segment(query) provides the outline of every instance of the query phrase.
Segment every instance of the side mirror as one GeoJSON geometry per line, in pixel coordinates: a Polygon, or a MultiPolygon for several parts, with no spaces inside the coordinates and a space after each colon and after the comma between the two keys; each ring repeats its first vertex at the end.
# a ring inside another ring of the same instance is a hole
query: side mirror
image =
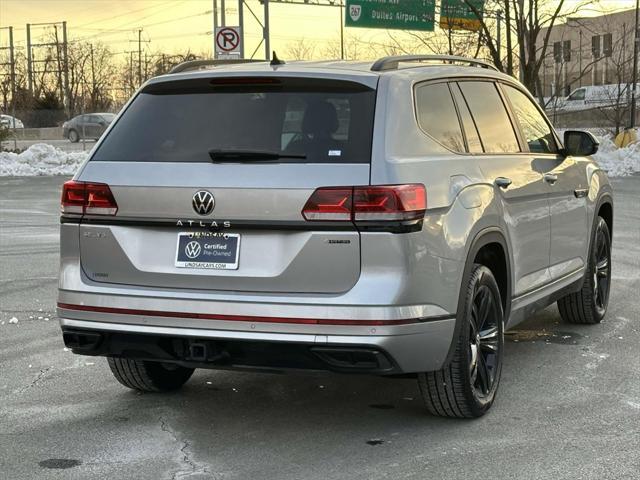
{"type": "Polygon", "coordinates": [[[577,130],[568,130],[564,132],[564,153],[568,156],[589,156],[594,154],[598,151],[599,143],[597,139],[589,132],[577,130]]]}

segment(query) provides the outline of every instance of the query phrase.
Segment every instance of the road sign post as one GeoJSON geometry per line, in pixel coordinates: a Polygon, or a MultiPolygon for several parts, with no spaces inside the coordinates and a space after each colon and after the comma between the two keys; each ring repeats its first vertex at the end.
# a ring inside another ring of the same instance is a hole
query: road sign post
{"type": "Polygon", "coordinates": [[[216,28],[214,37],[216,58],[222,59],[235,58],[240,58],[242,51],[242,34],[240,26],[222,26],[216,28]]]}
{"type": "Polygon", "coordinates": [[[346,0],[345,26],[350,27],[408,30],[434,31],[435,0],[400,1],[396,0],[346,0]]]}

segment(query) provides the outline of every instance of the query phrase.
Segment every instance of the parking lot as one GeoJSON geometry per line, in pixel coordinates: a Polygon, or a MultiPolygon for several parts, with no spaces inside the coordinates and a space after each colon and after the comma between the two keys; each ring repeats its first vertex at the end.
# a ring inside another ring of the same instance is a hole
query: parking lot
{"type": "Polygon", "coordinates": [[[299,373],[286,375],[224,372],[198,370],[180,393],[140,395],[126,389],[114,380],[103,358],[76,356],[65,350],[55,315],[58,251],[58,196],[63,177],[0,178],[0,477],[8,479],[281,479],[453,479],[457,478],[546,479],[638,479],[640,474],[640,301],[640,176],[613,180],[616,204],[614,216],[613,284],[607,320],[596,326],[563,325],[555,306],[549,307],[508,334],[503,375],[497,402],[487,416],[470,422],[428,417],[421,405],[415,380],[299,373]]]}

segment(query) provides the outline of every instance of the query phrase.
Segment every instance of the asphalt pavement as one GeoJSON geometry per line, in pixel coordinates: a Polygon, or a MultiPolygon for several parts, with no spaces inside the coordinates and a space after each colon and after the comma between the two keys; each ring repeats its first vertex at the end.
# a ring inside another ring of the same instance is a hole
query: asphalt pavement
{"type": "Polygon", "coordinates": [[[0,178],[0,479],[41,479],[385,479],[640,479],[640,224],[640,176],[615,180],[613,283],[609,310],[604,323],[592,327],[563,324],[554,305],[537,314],[507,336],[505,365],[497,401],[489,414],[475,421],[434,418],[424,412],[414,380],[314,374],[269,374],[197,371],[181,392],[167,394],[138,394],[124,388],[113,379],[104,359],[78,356],[65,351],[55,313],[58,255],[58,196],[63,178],[0,178]]]}

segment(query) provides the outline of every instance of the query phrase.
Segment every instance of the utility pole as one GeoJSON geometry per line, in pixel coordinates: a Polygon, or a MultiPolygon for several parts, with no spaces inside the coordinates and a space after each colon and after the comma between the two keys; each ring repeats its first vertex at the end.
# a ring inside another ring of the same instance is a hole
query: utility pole
{"type": "Polygon", "coordinates": [[[11,114],[14,119],[11,126],[13,130],[13,134],[14,150],[17,150],[17,142],[15,128],[16,128],[15,121],[16,94],[15,75],[15,60],[13,34],[13,26],[7,27],[0,27],[0,30],[8,30],[9,38],[9,43],[7,47],[1,46],[0,50],[9,50],[9,63],[0,63],[0,66],[9,66],[9,79],[11,91],[11,99],[10,108],[8,104],[2,105],[7,111],[11,110],[11,114]]]}
{"type": "Polygon", "coordinates": [[[92,104],[90,108],[95,109],[96,99],[96,89],[97,91],[96,84],[95,68],[94,57],[94,48],[93,43],[90,46],[91,71],[92,81],[91,96],[91,100],[92,104]]]}
{"type": "Polygon", "coordinates": [[[498,57],[501,62],[501,31],[502,15],[502,11],[498,10],[496,14],[497,22],[497,51],[498,57]]]}
{"type": "Polygon", "coordinates": [[[631,92],[630,124],[630,128],[635,128],[636,104],[637,78],[638,72],[638,58],[640,47],[640,0],[636,0],[635,21],[634,49],[634,53],[631,92]]]}
{"type": "MultiPolygon", "coordinates": [[[[240,52],[240,58],[244,60],[245,51],[244,40],[245,36],[244,31],[244,10],[243,6],[244,4],[244,0],[238,0],[238,24],[240,28],[240,43],[241,47],[240,52]]],[[[215,36],[215,29],[214,34],[215,36]]]]}
{"type": "Polygon", "coordinates": [[[270,43],[270,36],[269,5],[269,0],[264,0],[264,21],[263,36],[265,47],[265,59],[268,60],[271,58],[270,43]]]}
{"type": "Polygon", "coordinates": [[[31,37],[31,24],[26,24],[27,48],[27,63],[28,85],[28,89],[31,94],[33,93],[33,69],[32,60],[31,37]]]}
{"type": "Polygon", "coordinates": [[[69,86],[69,74],[68,51],[67,26],[66,20],[62,22],[63,32],[63,59],[64,81],[64,89],[66,100],[64,103],[67,109],[67,115],[70,116],[70,108],[71,102],[69,86]]]}
{"type": "MultiPolygon", "coordinates": [[[[138,47],[137,51],[138,57],[137,74],[138,80],[138,87],[142,85],[143,81],[142,68],[142,43],[150,43],[150,40],[142,40],[142,35],[143,29],[139,27],[138,32],[138,37],[137,41],[135,40],[130,40],[129,43],[138,42],[138,47]]],[[[132,84],[133,82],[133,73],[132,75],[132,84]]]]}
{"type": "Polygon", "coordinates": [[[138,29],[138,86],[142,86],[142,42],[141,40],[142,28],[138,29]]]}

